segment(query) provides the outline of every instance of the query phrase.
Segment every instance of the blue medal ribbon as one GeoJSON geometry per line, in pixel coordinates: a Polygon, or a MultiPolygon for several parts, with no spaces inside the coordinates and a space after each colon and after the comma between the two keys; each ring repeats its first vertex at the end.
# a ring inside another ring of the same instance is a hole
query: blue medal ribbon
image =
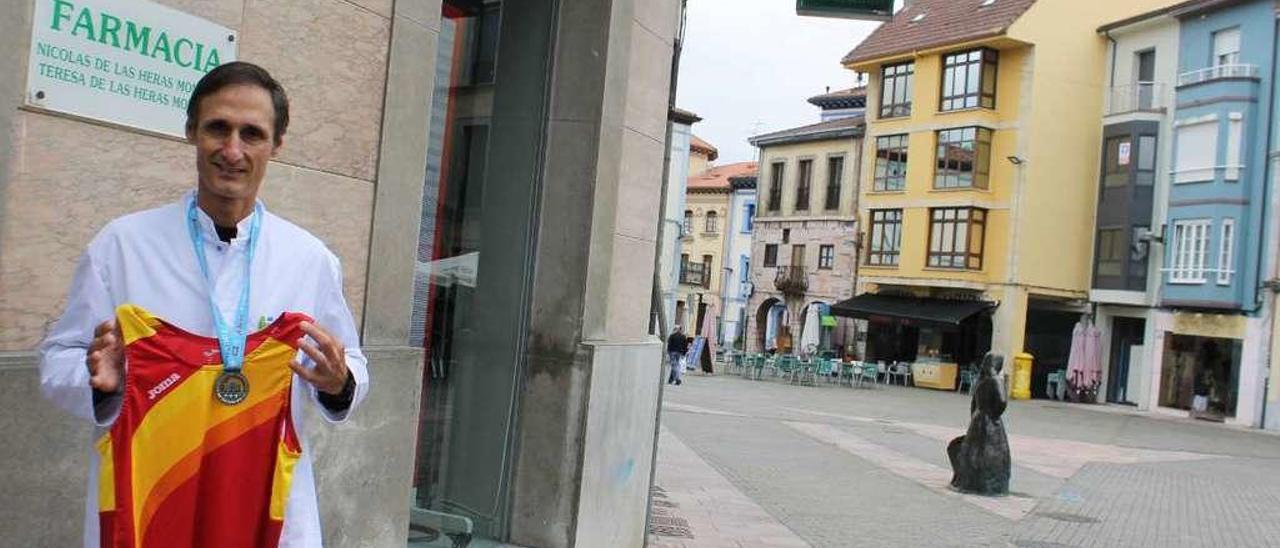
{"type": "Polygon", "coordinates": [[[214,283],[210,275],[206,254],[201,236],[200,221],[194,196],[189,202],[187,214],[189,233],[201,272],[206,285],[208,299],[223,362],[225,373],[237,373],[243,366],[248,331],[251,267],[263,215],[263,209],[260,203],[256,203],[249,231],[244,269],[244,278],[237,306],[234,331],[225,323],[214,296],[214,283]]]}

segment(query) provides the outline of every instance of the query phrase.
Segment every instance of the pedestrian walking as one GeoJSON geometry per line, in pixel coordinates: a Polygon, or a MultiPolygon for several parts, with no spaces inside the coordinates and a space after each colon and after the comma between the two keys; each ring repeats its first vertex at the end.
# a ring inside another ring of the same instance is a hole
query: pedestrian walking
{"type": "Polygon", "coordinates": [[[668,384],[681,385],[685,357],[688,351],[689,342],[689,338],[684,335],[680,326],[676,326],[668,338],[667,343],[667,349],[669,360],[669,365],[670,371],[668,380],[668,384]]]}

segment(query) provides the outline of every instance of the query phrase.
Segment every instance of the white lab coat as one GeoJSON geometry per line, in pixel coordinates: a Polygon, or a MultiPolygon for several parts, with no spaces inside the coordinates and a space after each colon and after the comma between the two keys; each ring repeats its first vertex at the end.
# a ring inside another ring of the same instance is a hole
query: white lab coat
{"type": "MultiPolygon", "coordinates": [[[[40,347],[42,389],[47,398],[78,417],[93,421],[98,427],[94,437],[101,436],[119,413],[120,397],[94,411],[85,354],[97,325],[113,318],[116,306],[127,303],[138,305],[162,319],[197,335],[215,336],[206,289],[186,226],[187,203],[194,195],[194,191],[175,203],[118,218],[104,227],[90,243],[76,269],[65,310],[40,347]]],[[[250,324],[254,329],[261,320],[269,321],[284,311],[305,313],[340,340],[346,348],[347,364],[357,384],[353,403],[345,412],[335,415],[316,402],[322,415],[330,422],[344,422],[367,393],[369,380],[366,359],[361,351],[353,318],[343,296],[340,261],[319,239],[282,218],[265,212],[251,273],[250,324]]],[[[233,323],[244,270],[243,261],[252,215],[240,223],[237,237],[228,244],[217,239],[212,220],[201,211],[202,232],[217,303],[226,322],[233,323]]],[[[303,436],[303,455],[296,467],[285,514],[280,546],[298,548],[321,547],[321,533],[310,451],[303,436]]],[[[99,547],[97,495],[99,462],[90,440],[80,440],[90,459],[84,542],[86,548],[99,547]]],[[[315,399],[315,389],[295,376],[291,404],[294,423],[302,435],[302,402],[315,399]]]]}

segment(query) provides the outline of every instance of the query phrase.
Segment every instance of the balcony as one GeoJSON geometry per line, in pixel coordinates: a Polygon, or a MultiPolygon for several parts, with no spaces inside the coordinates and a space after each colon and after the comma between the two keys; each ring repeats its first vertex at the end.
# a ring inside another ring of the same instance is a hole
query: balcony
{"type": "Polygon", "coordinates": [[[1259,79],[1259,70],[1257,66],[1246,64],[1223,64],[1186,72],[1179,75],[1177,85],[1179,87],[1188,86],[1221,79],[1259,79]]]}
{"type": "Polygon", "coordinates": [[[1139,82],[1131,85],[1115,86],[1110,89],[1105,116],[1136,112],[1166,112],[1171,102],[1168,87],[1165,83],[1157,82],[1139,82]]]}
{"type": "Polygon", "coordinates": [[[682,266],[679,277],[679,281],[681,284],[697,286],[705,288],[709,288],[710,282],[710,274],[707,270],[705,263],[697,263],[691,262],[682,264],[682,266]]]}
{"type": "Polygon", "coordinates": [[[785,295],[791,296],[802,295],[807,291],[808,287],[807,275],[803,266],[779,266],[777,270],[774,281],[776,289],[785,295]]]}

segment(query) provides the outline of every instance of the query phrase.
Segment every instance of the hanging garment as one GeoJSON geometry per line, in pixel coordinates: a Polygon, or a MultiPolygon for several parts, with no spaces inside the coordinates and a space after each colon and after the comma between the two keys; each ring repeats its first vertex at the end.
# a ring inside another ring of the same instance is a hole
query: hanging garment
{"type": "Polygon", "coordinates": [[[279,545],[293,472],[302,452],[290,409],[293,373],[288,364],[297,354],[302,321],[311,321],[307,315],[286,312],[248,338],[242,373],[248,382],[248,394],[242,402],[230,406],[215,398],[214,385],[223,372],[217,339],[190,334],[131,304],[118,307],[117,318],[125,345],[126,373],[122,408],[116,422],[96,443],[100,459],[98,501],[101,546],[114,548],[187,547],[220,547],[273,548],[279,545]]]}

